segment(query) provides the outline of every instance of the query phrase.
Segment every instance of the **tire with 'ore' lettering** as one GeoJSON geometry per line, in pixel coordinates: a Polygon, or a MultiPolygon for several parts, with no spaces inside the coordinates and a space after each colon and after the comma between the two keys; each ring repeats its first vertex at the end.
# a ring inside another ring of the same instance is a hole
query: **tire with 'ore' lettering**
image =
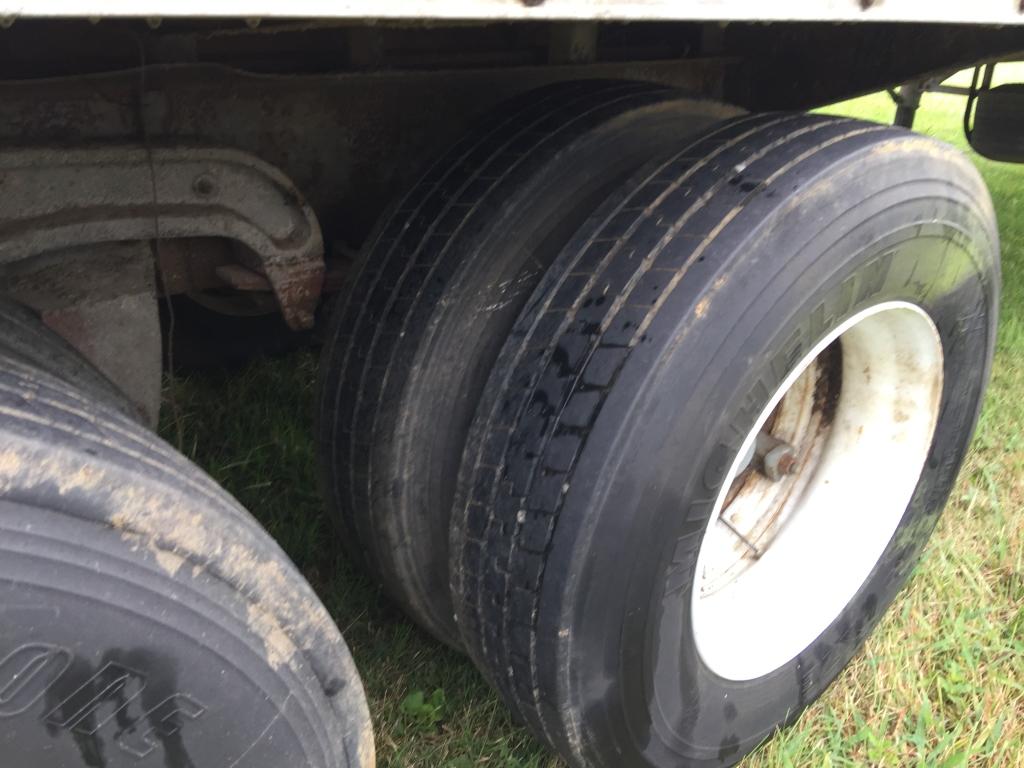
{"type": "MultiPolygon", "coordinates": [[[[54,376],[28,361],[34,354],[12,354],[0,346],[0,735],[4,768],[164,765],[176,768],[315,766],[323,768],[370,768],[374,761],[373,737],[361,684],[346,646],[332,620],[301,575],[254,519],[196,467],[118,409],[56,377],[82,363],[53,365],[54,376]]],[[[45,338],[46,328],[34,327],[31,332],[45,338]]],[[[18,313],[19,324],[32,317],[18,313]]]]}

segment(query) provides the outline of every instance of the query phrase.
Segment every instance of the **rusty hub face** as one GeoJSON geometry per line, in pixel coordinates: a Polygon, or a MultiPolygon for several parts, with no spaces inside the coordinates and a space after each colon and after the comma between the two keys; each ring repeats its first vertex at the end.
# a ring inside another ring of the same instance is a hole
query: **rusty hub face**
{"type": "Polygon", "coordinates": [[[834,622],[858,592],[885,551],[905,513],[931,445],[943,389],[943,351],[940,337],[926,311],[905,302],[887,302],[865,310],[843,322],[790,371],[755,419],[726,476],[699,548],[691,603],[694,637],[703,662],[716,674],[731,680],[751,680],[769,673],[797,656],[834,622]]]}
{"type": "Polygon", "coordinates": [[[719,520],[732,534],[733,562],[705,574],[701,594],[712,593],[751,566],[767,550],[792,511],[809,479],[809,473],[798,472],[799,467],[811,467],[819,457],[830,432],[841,387],[842,348],[839,342],[834,342],[801,374],[774,409],[757,437],[744,467],[730,485],[719,520]]]}

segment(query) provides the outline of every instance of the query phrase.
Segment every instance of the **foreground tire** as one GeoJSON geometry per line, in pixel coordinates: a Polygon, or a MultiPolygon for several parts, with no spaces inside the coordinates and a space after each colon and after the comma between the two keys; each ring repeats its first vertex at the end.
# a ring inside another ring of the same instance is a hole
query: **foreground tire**
{"type": "Polygon", "coordinates": [[[361,685],[349,654],[333,622],[302,577],[257,523],[199,470],[137,424],[55,378],[4,354],[0,358],[0,595],[0,719],[3,723],[3,763],[14,766],[134,766],[142,762],[172,766],[308,766],[366,768],[373,765],[373,739],[361,685]]]}
{"type": "Polygon", "coordinates": [[[838,118],[775,115],[744,118],[720,127],[667,162],[643,172],[581,229],[546,275],[522,312],[486,386],[467,446],[453,522],[453,593],[464,643],[513,709],[573,766],[719,766],[732,764],[816,699],[852,657],[909,575],[954,482],[978,413],[993,351],[999,283],[995,220],[987,191],[969,160],[947,146],[900,130],[838,118]]]}
{"type": "Polygon", "coordinates": [[[362,269],[339,300],[324,349],[318,430],[328,506],[350,546],[362,556],[372,573],[413,619],[443,641],[458,645],[448,593],[448,520],[465,436],[487,374],[523,302],[559,250],[602,198],[637,168],[689,134],[735,112],[720,105],[683,98],[664,87],[632,82],[592,81],[550,86],[515,100],[436,163],[383,222],[364,249],[362,269]]]}

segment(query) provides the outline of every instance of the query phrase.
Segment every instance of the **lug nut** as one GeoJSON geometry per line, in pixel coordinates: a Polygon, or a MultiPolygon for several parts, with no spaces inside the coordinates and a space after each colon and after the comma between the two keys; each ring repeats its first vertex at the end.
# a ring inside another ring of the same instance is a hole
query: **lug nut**
{"type": "Polygon", "coordinates": [[[778,439],[766,432],[760,432],[757,437],[755,443],[755,451],[756,465],[765,477],[774,482],[781,480],[783,477],[794,474],[797,470],[797,456],[795,448],[787,442],[778,439]]]}

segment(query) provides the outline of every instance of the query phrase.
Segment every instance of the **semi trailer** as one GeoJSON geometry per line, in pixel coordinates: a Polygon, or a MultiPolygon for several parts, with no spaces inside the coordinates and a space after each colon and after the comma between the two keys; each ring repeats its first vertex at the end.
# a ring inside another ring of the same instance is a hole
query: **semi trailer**
{"type": "Polygon", "coordinates": [[[1024,54],[1024,7],[1015,1],[830,0],[765,4],[736,0],[176,0],[0,0],[0,765],[372,768],[374,733],[358,671],[330,612],[272,537],[221,486],[155,434],[167,356],[203,349],[221,321],[260,334],[314,331],[322,346],[314,432],[331,537],[419,627],[471,659],[521,723],[573,768],[731,766],[815,701],[855,655],[909,576],[947,500],[975,427],[992,361],[1001,282],[994,206],[979,173],[959,150],[910,130],[922,91],[960,69],[974,68],[963,121],[971,146],[994,160],[1024,162],[1024,85],[994,83],[993,66],[1024,54]],[[889,88],[895,126],[810,112],[814,107],[889,88]]]}

